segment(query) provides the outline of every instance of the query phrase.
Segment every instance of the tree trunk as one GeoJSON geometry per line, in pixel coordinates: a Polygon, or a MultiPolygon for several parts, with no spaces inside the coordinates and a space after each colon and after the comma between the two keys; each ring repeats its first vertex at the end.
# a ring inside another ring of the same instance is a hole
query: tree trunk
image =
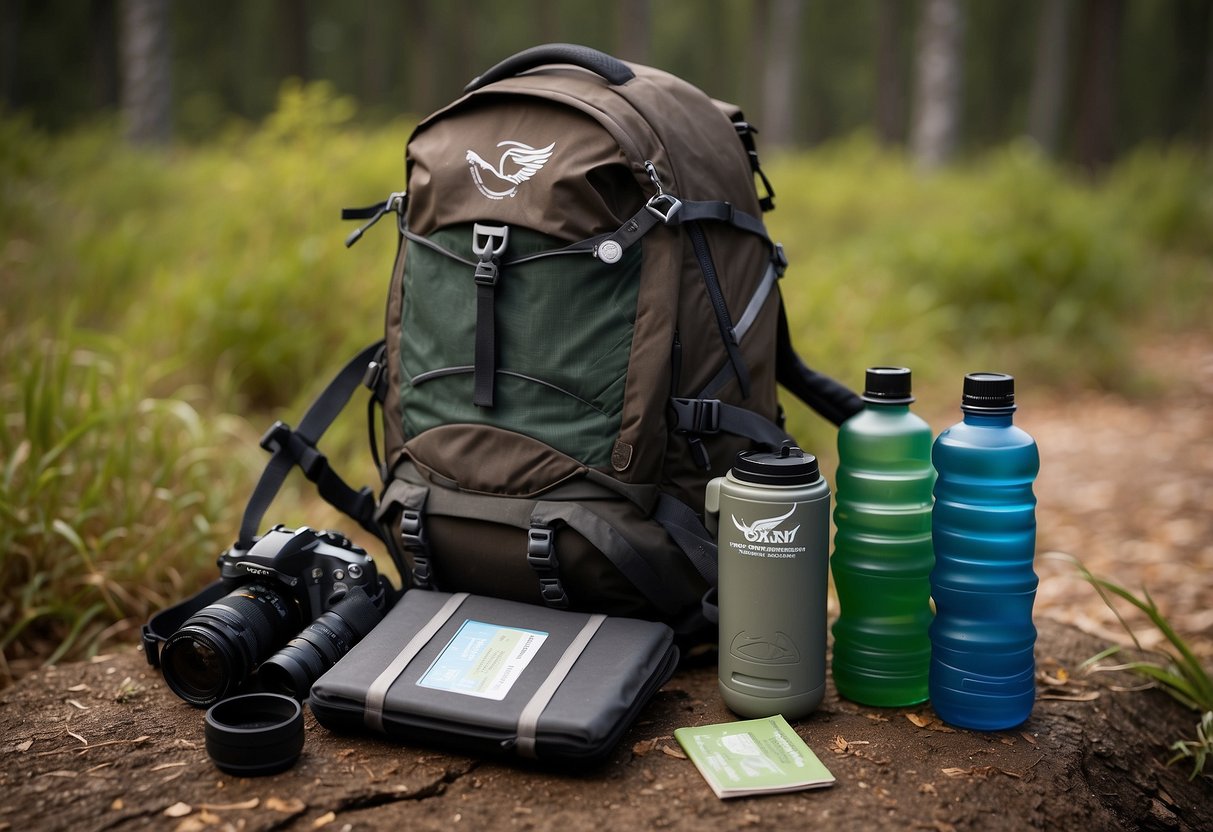
{"type": "Polygon", "coordinates": [[[1045,153],[1051,156],[1056,154],[1068,77],[1069,51],[1069,36],[1072,0],[1045,0],[1042,6],[1038,26],[1032,84],[1029,101],[1028,134],[1045,153]]]}
{"type": "Polygon", "coordinates": [[[925,0],[920,27],[917,54],[915,111],[912,139],[912,150],[917,163],[922,169],[933,169],[947,163],[955,153],[958,142],[963,66],[961,48],[963,40],[964,20],[959,0],[925,0]]]}
{"type": "Polygon", "coordinates": [[[800,68],[801,37],[800,32],[804,5],[802,0],[772,0],[762,99],[763,103],[765,144],[770,147],[786,147],[794,143],[799,105],[798,79],[800,68]]]}
{"type": "Polygon", "coordinates": [[[304,80],[309,79],[309,51],[308,47],[309,27],[309,14],[306,0],[278,0],[277,9],[278,27],[281,46],[281,71],[283,77],[292,77],[304,80]]]}
{"type": "Polygon", "coordinates": [[[122,105],[127,137],[130,142],[141,145],[165,143],[171,138],[172,126],[171,116],[172,100],[170,32],[170,12],[168,0],[122,0],[122,105]]]}
{"type": "Polygon", "coordinates": [[[652,17],[652,0],[623,0],[615,5],[615,55],[622,60],[645,64],[651,63],[652,17]]]}
{"type": "Polygon", "coordinates": [[[905,21],[905,5],[903,0],[881,0],[877,13],[876,100],[875,125],[878,138],[885,145],[899,145],[905,140],[905,101],[904,58],[901,34],[905,21]]]}
{"type": "Polygon", "coordinates": [[[1115,124],[1116,76],[1121,24],[1124,8],[1122,0],[1086,0],[1083,10],[1083,31],[1085,35],[1085,43],[1083,48],[1077,107],[1077,152],[1079,162],[1092,171],[1101,168],[1112,161],[1116,148],[1115,124]]]}

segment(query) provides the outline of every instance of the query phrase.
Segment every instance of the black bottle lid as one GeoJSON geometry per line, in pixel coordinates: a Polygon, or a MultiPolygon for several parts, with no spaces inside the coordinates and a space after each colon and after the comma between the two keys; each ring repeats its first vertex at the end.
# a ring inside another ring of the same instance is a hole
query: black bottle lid
{"type": "Polygon", "coordinates": [[[805,485],[817,482],[820,478],[819,465],[816,457],[805,452],[790,441],[785,441],[779,451],[773,452],[758,451],[738,453],[733,468],[735,478],[744,482],[782,486],[805,485]]]}
{"type": "Polygon", "coordinates": [[[912,393],[911,369],[903,367],[879,366],[866,369],[865,388],[862,398],[865,402],[873,404],[906,405],[912,403],[915,399],[912,393]]]}
{"type": "Polygon", "coordinates": [[[965,412],[995,414],[1012,412],[1016,409],[1013,377],[1009,374],[989,372],[978,372],[965,375],[961,408],[965,412]]]}

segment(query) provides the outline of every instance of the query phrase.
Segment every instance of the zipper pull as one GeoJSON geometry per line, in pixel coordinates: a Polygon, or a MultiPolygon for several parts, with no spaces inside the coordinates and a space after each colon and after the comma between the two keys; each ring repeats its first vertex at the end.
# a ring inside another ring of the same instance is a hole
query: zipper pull
{"type": "Polygon", "coordinates": [[[403,215],[406,204],[407,196],[406,192],[393,192],[384,202],[362,208],[350,209],[342,209],[342,220],[368,219],[368,221],[348,236],[345,241],[345,247],[350,247],[356,243],[368,229],[374,225],[390,210],[403,215]]]}

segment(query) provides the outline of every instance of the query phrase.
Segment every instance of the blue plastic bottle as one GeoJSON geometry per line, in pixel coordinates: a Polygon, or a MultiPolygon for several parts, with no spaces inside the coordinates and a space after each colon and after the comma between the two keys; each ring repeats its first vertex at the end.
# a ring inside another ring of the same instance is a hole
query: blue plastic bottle
{"type": "Polygon", "coordinates": [[[1013,377],[997,373],[973,373],[965,377],[962,403],[963,421],[942,432],[933,445],[932,460],[937,472],[931,528],[936,562],[930,578],[936,614],[929,630],[932,648],[929,676],[930,701],[937,715],[948,724],[980,730],[1002,730],[1022,724],[1030,715],[1035,696],[1033,649],[1036,637],[1032,611],[1038,580],[1033,568],[1036,526],[1032,485],[1039,469],[1039,454],[1032,436],[1011,424],[1015,407],[1013,377]]]}

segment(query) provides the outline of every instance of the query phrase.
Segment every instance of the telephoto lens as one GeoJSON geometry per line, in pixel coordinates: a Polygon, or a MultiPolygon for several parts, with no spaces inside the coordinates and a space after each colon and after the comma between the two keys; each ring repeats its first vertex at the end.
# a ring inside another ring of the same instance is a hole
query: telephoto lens
{"type": "Polygon", "coordinates": [[[250,677],[257,666],[296,633],[303,624],[301,611],[296,600],[273,585],[254,582],[240,587],[192,616],[168,638],[161,653],[163,675],[168,686],[182,699],[197,707],[207,707],[231,695],[250,677]]]}
{"type": "Polygon", "coordinates": [[[257,683],[262,690],[289,695],[300,701],[306,698],[313,683],[343,656],[381,620],[383,613],[360,586],[352,587],[329,611],[322,614],[278,652],[262,664],[257,672],[257,683]]]}

